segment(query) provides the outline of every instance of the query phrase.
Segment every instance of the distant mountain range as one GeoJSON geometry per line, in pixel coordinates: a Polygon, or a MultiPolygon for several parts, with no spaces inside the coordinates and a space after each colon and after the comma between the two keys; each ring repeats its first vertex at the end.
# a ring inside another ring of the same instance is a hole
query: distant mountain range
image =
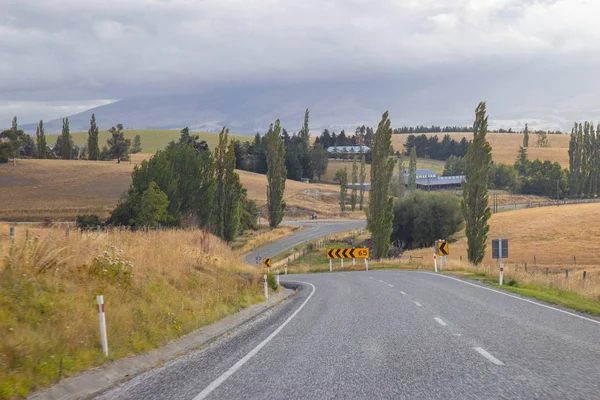
{"type": "MultiPolygon", "coordinates": [[[[474,117],[474,109],[485,94],[469,90],[458,82],[454,85],[432,83],[426,87],[412,85],[410,80],[389,82],[339,83],[325,83],[297,84],[289,86],[251,87],[242,86],[211,90],[200,94],[171,94],[129,98],[91,109],[69,117],[71,131],[87,131],[91,114],[95,113],[101,131],[122,122],[126,129],[180,129],[187,126],[194,131],[216,132],[226,125],[232,133],[245,134],[264,133],[271,122],[279,118],[283,127],[292,132],[298,131],[302,125],[305,108],[310,109],[310,127],[313,134],[325,128],[353,132],[357,125],[376,126],[385,110],[389,110],[394,127],[406,125],[471,125],[474,117]]],[[[502,93],[496,96],[493,90],[488,95],[488,109],[491,121],[510,121],[506,127],[513,127],[525,118],[532,118],[523,109],[535,112],[536,121],[529,120],[531,125],[553,125],[564,119],[551,112],[538,108],[533,110],[531,104],[516,105],[502,93]]],[[[63,124],[60,118],[52,121],[45,121],[46,133],[59,133],[63,124]]],[[[31,134],[35,132],[35,124],[24,124],[20,127],[31,134]]],[[[501,122],[495,125],[502,127],[501,122]]]]}

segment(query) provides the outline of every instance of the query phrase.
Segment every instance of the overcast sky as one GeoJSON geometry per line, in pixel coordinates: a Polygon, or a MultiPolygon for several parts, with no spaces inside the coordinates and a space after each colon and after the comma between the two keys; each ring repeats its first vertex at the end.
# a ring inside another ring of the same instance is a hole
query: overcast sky
{"type": "Polygon", "coordinates": [[[13,115],[17,115],[22,123],[65,116],[118,99],[145,94],[189,92],[224,85],[318,82],[335,80],[346,82],[411,78],[414,91],[429,89],[434,80],[441,90],[460,87],[461,79],[470,82],[469,90],[481,91],[483,99],[496,99],[501,115],[495,118],[508,124],[522,119],[539,120],[541,125],[571,125],[569,118],[600,118],[600,83],[596,83],[600,64],[600,0],[174,0],[0,0],[0,126],[8,126],[13,115]]]}

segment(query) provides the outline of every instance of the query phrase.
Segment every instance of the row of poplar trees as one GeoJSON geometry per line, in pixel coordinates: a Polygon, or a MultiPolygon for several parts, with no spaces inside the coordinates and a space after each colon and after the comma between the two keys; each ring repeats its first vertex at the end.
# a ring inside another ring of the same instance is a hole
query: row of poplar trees
{"type": "Polygon", "coordinates": [[[600,123],[595,129],[592,122],[586,122],[582,123],[576,123],[572,129],[569,145],[569,172],[568,179],[569,191],[572,196],[591,196],[600,194],[600,123]]]}
{"type": "MultiPolygon", "coordinates": [[[[485,254],[485,249],[489,228],[488,221],[491,216],[491,211],[488,205],[488,176],[492,161],[491,147],[486,137],[488,130],[488,120],[485,102],[480,102],[475,111],[475,121],[473,126],[474,138],[469,144],[466,156],[466,180],[463,184],[463,197],[461,206],[466,225],[466,232],[468,247],[468,258],[470,262],[477,265],[481,263],[485,254]]],[[[368,228],[372,236],[373,257],[378,258],[387,257],[390,249],[390,238],[393,228],[393,199],[391,191],[391,183],[396,160],[392,157],[393,153],[391,141],[392,131],[389,115],[387,110],[383,115],[373,139],[371,174],[371,184],[369,205],[367,210],[368,228]]],[[[416,168],[416,157],[411,153],[410,170],[410,175],[414,175],[416,168]]],[[[409,176],[409,187],[414,188],[414,177],[409,176]]],[[[402,179],[402,164],[399,164],[400,179],[402,179]]]]}

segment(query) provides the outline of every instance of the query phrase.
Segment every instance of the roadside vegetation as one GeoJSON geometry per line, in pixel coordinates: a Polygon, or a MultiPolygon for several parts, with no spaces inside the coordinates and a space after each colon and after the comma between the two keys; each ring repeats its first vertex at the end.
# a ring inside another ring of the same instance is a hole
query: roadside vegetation
{"type": "Polygon", "coordinates": [[[16,242],[11,246],[8,225],[0,224],[0,331],[2,335],[0,346],[0,399],[22,397],[33,391],[47,386],[75,373],[106,362],[150,350],[262,300],[262,284],[260,270],[244,265],[223,241],[203,230],[167,230],[143,232],[78,232],[73,230],[67,238],[64,229],[17,226],[16,242]],[[109,358],[105,359],[101,351],[95,296],[104,294],[108,330],[109,358]]]}

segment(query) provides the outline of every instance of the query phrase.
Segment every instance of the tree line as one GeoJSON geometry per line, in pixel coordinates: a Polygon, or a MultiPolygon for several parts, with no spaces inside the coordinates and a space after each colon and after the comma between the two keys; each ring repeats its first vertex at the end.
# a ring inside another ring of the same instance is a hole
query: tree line
{"type": "Polygon", "coordinates": [[[425,158],[441,160],[447,160],[450,156],[463,157],[467,154],[468,143],[467,139],[463,137],[459,143],[447,134],[440,141],[437,135],[428,137],[424,134],[416,136],[412,134],[408,136],[404,145],[405,149],[405,154],[410,154],[411,150],[414,148],[416,152],[416,156],[420,158],[425,158]]]}
{"type": "MultiPolygon", "coordinates": [[[[444,133],[473,132],[473,127],[461,126],[447,126],[443,127],[434,125],[429,126],[419,125],[414,127],[404,126],[393,130],[393,134],[402,134],[425,133],[444,133]]],[[[523,133],[523,131],[508,129],[500,128],[496,130],[487,130],[491,133],[523,133]]],[[[563,132],[559,130],[536,130],[531,133],[538,134],[563,134],[563,132]]]]}
{"type": "Polygon", "coordinates": [[[138,153],[142,151],[140,135],[136,135],[133,141],[125,138],[122,123],[108,129],[110,135],[102,149],[99,148],[99,132],[94,114],[91,115],[87,144],[83,146],[75,146],[70,130],[68,117],[63,119],[61,132],[56,138],[56,143],[52,146],[48,145],[43,120],[40,120],[36,127],[35,144],[32,137],[18,127],[17,117],[13,118],[11,128],[0,132],[0,162],[7,162],[9,157],[13,158],[15,164],[18,157],[23,157],[43,159],[61,159],[66,160],[79,159],[100,160],[104,161],[117,159],[117,162],[127,160],[130,154],[138,153]]]}

